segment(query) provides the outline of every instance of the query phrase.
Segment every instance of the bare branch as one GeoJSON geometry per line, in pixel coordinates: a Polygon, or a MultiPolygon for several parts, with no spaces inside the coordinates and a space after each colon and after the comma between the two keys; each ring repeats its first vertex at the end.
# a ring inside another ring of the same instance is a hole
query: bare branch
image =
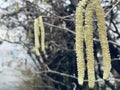
{"type": "MultiPolygon", "coordinates": [[[[48,73],[56,74],[62,76],[68,77],[69,78],[76,79],[78,78],[72,75],[67,74],[56,71],[51,70],[48,70],[44,71],[36,72],[37,74],[48,73]]],[[[109,78],[109,79],[106,80],[109,81],[116,81],[120,82],[120,79],[113,78],[109,78]]],[[[94,81],[96,82],[100,82],[104,81],[104,79],[100,78],[94,81]]],[[[88,82],[88,80],[84,80],[84,82],[88,82]]]]}
{"type": "Polygon", "coordinates": [[[54,25],[49,23],[44,22],[44,24],[57,28],[65,30],[73,34],[75,34],[75,32],[67,28],[63,28],[59,26],[54,25]]]}
{"type": "Polygon", "coordinates": [[[115,6],[119,4],[120,1],[117,1],[114,5],[105,15],[106,18],[112,10],[113,10],[115,6]]]}
{"type": "Polygon", "coordinates": [[[72,75],[67,74],[56,71],[50,70],[44,70],[46,71],[35,72],[38,74],[47,73],[51,73],[56,74],[62,76],[68,77],[71,78],[76,79],[78,78],[72,75]]]}

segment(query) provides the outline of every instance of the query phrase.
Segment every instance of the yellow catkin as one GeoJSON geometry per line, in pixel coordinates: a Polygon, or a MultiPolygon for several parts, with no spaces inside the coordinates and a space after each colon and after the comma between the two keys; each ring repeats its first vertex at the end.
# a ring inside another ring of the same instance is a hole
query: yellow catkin
{"type": "Polygon", "coordinates": [[[76,22],[75,20],[76,24],[76,38],[75,36],[76,40],[76,44],[74,45],[76,45],[76,49],[77,63],[78,78],[78,83],[81,85],[83,85],[84,79],[84,75],[85,65],[84,58],[84,54],[83,47],[84,49],[83,44],[83,37],[84,39],[83,33],[84,35],[83,30],[84,30],[83,23],[83,8],[86,4],[87,0],[82,0],[84,1],[80,1],[78,4],[78,7],[76,9],[76,22]]]}
{"type": "Polygon", "coordinates": [[[36,55],[39,56],[40,56],[40,52],[38,48],[35,48],[36,55]]]}
{"type": "Polygon", "coordinates": [[[45,32],[43,22],[42,16],[39,16],[39,24],[41,32],[41,51],[44,52],[45,52],[45,32]]]}
{"type": "Polygon", "coordinates": [[[18,2],[16,2],[15,7],[16,13],[20,12],[19,11],[19,6],[18,2]]]}
{"type": "Polygon", "coordinates": [[[42,0],[42,3],[46,3],[48,1],[46,0],[42,0]]]}
{"type": "Polygon", "coordinates": [[[40,55],[39,49],[40,47],[39,38],[39,33],[40,35],[39,28],[38,19],[35,19],[34,22],[34,30],[35,42],[35,47],[36,55],[40,56],[38,55],[40,55]]]}
{"type": "Polygon", "coordinates": [[[86,48],[87,62],[88,76],[88,82],[89,88],[94,88],[95,77],[94,66],[94,56],[93,41],[93,25],[92,21],[93,11],[92,7],[93,7],[91,3],[89,4],[88,5],[86,9],[85,18],[85,25],[86,23],[85,28],[85,40],[86,48]]]}
{"type": "Polygon", "coordinates": [[[102,51],[103,61],[104,68],[103,79],[107,79],[109,76],[110,71],[111,67],[111,60],[109,51],[109,47],[107,39],[107,36],[105,24],[104,11],[100,4],[100,1],[98,0],[93,0],[96,13],[97,20],[98,22],[97,21],[99,36],[100,42],[102,51]]]}

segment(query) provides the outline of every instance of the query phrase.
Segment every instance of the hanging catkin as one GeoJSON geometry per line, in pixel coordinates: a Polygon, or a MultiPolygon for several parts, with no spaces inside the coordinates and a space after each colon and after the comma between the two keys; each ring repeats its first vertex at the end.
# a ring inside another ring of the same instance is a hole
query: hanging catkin
{"type": "Polygon", "coordinates": [[[39,16],[39,23],[41,34],[41,51],[44,52],[45,52],[45,32],[43,22],[42,16],[39,16]]]}
{"type": "Polygon", "coordinates": [[[93,11],[92,7],[93,7],[91,3],[89,4],[88,5],[86,9],[85,18],[85,40],[86,48],[87,62],[88,77],[88,82],[89,88],[94,88],[95,77],[94,68],[94,56],[93,41],[93,25],[92,21],[93,11]]]}
{"type": "Polygon", "coordinates": [[[84,35],[83,30],[84,30],[83,23],[83,8],[86,4],[87,0],[82,0],[84,1],[81,1],[78,3],[78,7],[76,9],[76,22],[75,20],[76,24],[76,42],[75,46],[76,44],[76,49],[77,63],[78,78],[78,82],[81,86],[82,85],[84,81],[84,77],[85,65],[84,58],[84,54],[83,47],[84,49],[83,44],[83,40],[84,36],[82,35],[84,35]]]}
{"type": "Polygon", "coordinates": [[[42,3],[47,3],[47,0],[42,0],[42,3]]]}
{"type": "Polygon", "coordinates": [[[19,11],[19,6],[18,2],[16,2],[15,6],[15,10],[17,14],[19,11]]]}
{"type": "Polygon", "coordinates": [[[34,30],[35,42],[35,47],[36,55],[40,56],[38,55],[40,55],[39,48],[40,48],[39,37],[40,34],[39,29],[38,19],[35,19],[34,22],[34,30]]]}
{"type": "Polygon", "coordinates": [[[100,42],[102,51],[103,61],[104,68],[103,79],[107,79],[109,76],[111,65],[111,60],[110,56],[108,43],[107,38],[107,36],[105,24],[104,11],[100,4],[100,1],[98,0],[93,0],[94,4],[94,6],[96,13],[97,21],[99,36],[100,42]]]}

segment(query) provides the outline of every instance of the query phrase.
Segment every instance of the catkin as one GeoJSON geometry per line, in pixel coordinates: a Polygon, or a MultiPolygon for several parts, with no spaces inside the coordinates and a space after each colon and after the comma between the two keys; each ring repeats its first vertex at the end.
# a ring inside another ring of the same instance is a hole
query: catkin
{"type": "Polygon", "coordinates": [[[35,47],[36,55],[40,56],[38,55],[40,55],[39,48],[40,48],[39,37],[40,34],[39,29],[38,19],[35,19],[34,22],[34,30],[35,42],[35,47]]]}
{"type": "Polygon", "coordinates": [[[89,88],[94,88],[95,77],[94,68],[94,56],[93,41],[93,26],[92,19],[93,13],[92,4],[91,3],[89,4],[88,5],[86,9],[85,18],[85,25],[86,23],[85,28],[85,40],[86,48],[87,62],[88,76],[88,82],[89,88]]]}
{"type": "Polygon", "coordinates": [[[20,12],[19,11],[19,5],[17,1],[15,7],[16,13],[20,12]]]}
{"type": "Polygon", "coordinates": [[[42,0],[42,3],[46,3],[48,1],[46,0],[42,0]]]}
{"type": "Polygon", "coordinates": [[[42,16],[39,16],[39,23],[41,34],[41,51],[44,52],[45,52],[45,32],[43,22],[42,16]]]}
{"type": "Polygon", "coordinates": [[[111,65],[111,60],[109,51],[109,47],[107,39],[107,36],[105,24],[104,11],[100,4],[100,1],[98,0],[92,0],[94,1],[94,5],[96,13],[97,20],[98,22],[97,21],[99,36],[100,42],[102,51],[103,61],[104,71],[103,75],[103,79],[107,79],[109,76],[111,65]]]}
{"type": "Polygon", "coordinates": [[[78,78],[78,83],[81,85],[83,85],[84,79],[85,63],[84,60],[84,54],[83,47],[84,49],[83,44],[83,40],[84,36],[83,29],[84,31],[83,22],[83,8],[86,4],[87,0],[82,0],[84,1],[81,1],[78,3],[78,7],[76,9],[76,22],[75,20],[76,24],[76,38],[75,36],[76,40],[76,44],[74,45],[76,45],[76,49],[77,63],[78,78]]]}

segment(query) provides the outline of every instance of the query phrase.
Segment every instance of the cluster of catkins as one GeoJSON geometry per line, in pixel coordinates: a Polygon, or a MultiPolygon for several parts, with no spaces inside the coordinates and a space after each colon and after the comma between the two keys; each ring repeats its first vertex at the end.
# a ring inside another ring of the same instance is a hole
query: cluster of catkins
{"type": "Polygon", "coordinates": [[[39,16],[38,18],[34,20],[34,30],[35,44],[35,51],[37,56],[41,55],[40,54],[40,51],[45,52],[45,32],[43,22],[42,16],[39,16]]]}
{"type": "Polygon", "coordinates": [[[78,3],[78,7],[76,9],[76,22],[75,20],[76,26],[76,51],[77,61],[78,79],[78,83],[81,85],[83,85],[84,81],[86,67],[87,67],[88,81],[89,88],[94,88],[95,80],[95,63],[94,56],[93,39],[93,12],[97,13],[96,14],[97,24],[99,36],[100,43],[102,51],[103,63],[104,68],[103,79],[107,79],[109,76],[111,64],[109,49],[107,38],[107,36],[105,24],[104,11],[100,4],[100,1],[98,0],[93,0],[90,2],[87,0],[83,0],[78,3]],[[86,57],[87,63],[85,63],[85,60],[84,55],[85,55],[83,50],[84,50],[84,42],[85,40],[86,50],[86,57]]]}
{"type": "MultiPolygon", "coordinates": [[[[75,20],[76,26],[76,45],[75,43],[76,47],[77,62],[78,78],[78,83],[81,85],[83,85],[84,81],[86,67],[87,65],[88,81],[89,88],[94,88],[95,80],[95,64],[94,56],[93,39],[93,12],[97,13],[96,14],[97,24],[99,36],[100,43],[102,51],[103,63],[104,68],[103,79],[107,79],[109,76],[111,64],[111,60],[109,51],[109,47],[108,45],[106,29],[105,24],[104,11],[100,4],[100,1],[98,0],[92,0],[91,2],[87,0],[81,0],[83,1],[79,1],[78,6],[76,9],[76,22],[75,20]],[[84,45],[84,41],[85,41],[86,49],[86,55],[87,63],[85,63],[84,45]]],[[[43,23],[42,16],[41,16],[34,20],[34,27],[35,43],[35,47],[36,55],[40,56],[40,50],[44,52],[45,52],[45,32],[43,23]]]]}

